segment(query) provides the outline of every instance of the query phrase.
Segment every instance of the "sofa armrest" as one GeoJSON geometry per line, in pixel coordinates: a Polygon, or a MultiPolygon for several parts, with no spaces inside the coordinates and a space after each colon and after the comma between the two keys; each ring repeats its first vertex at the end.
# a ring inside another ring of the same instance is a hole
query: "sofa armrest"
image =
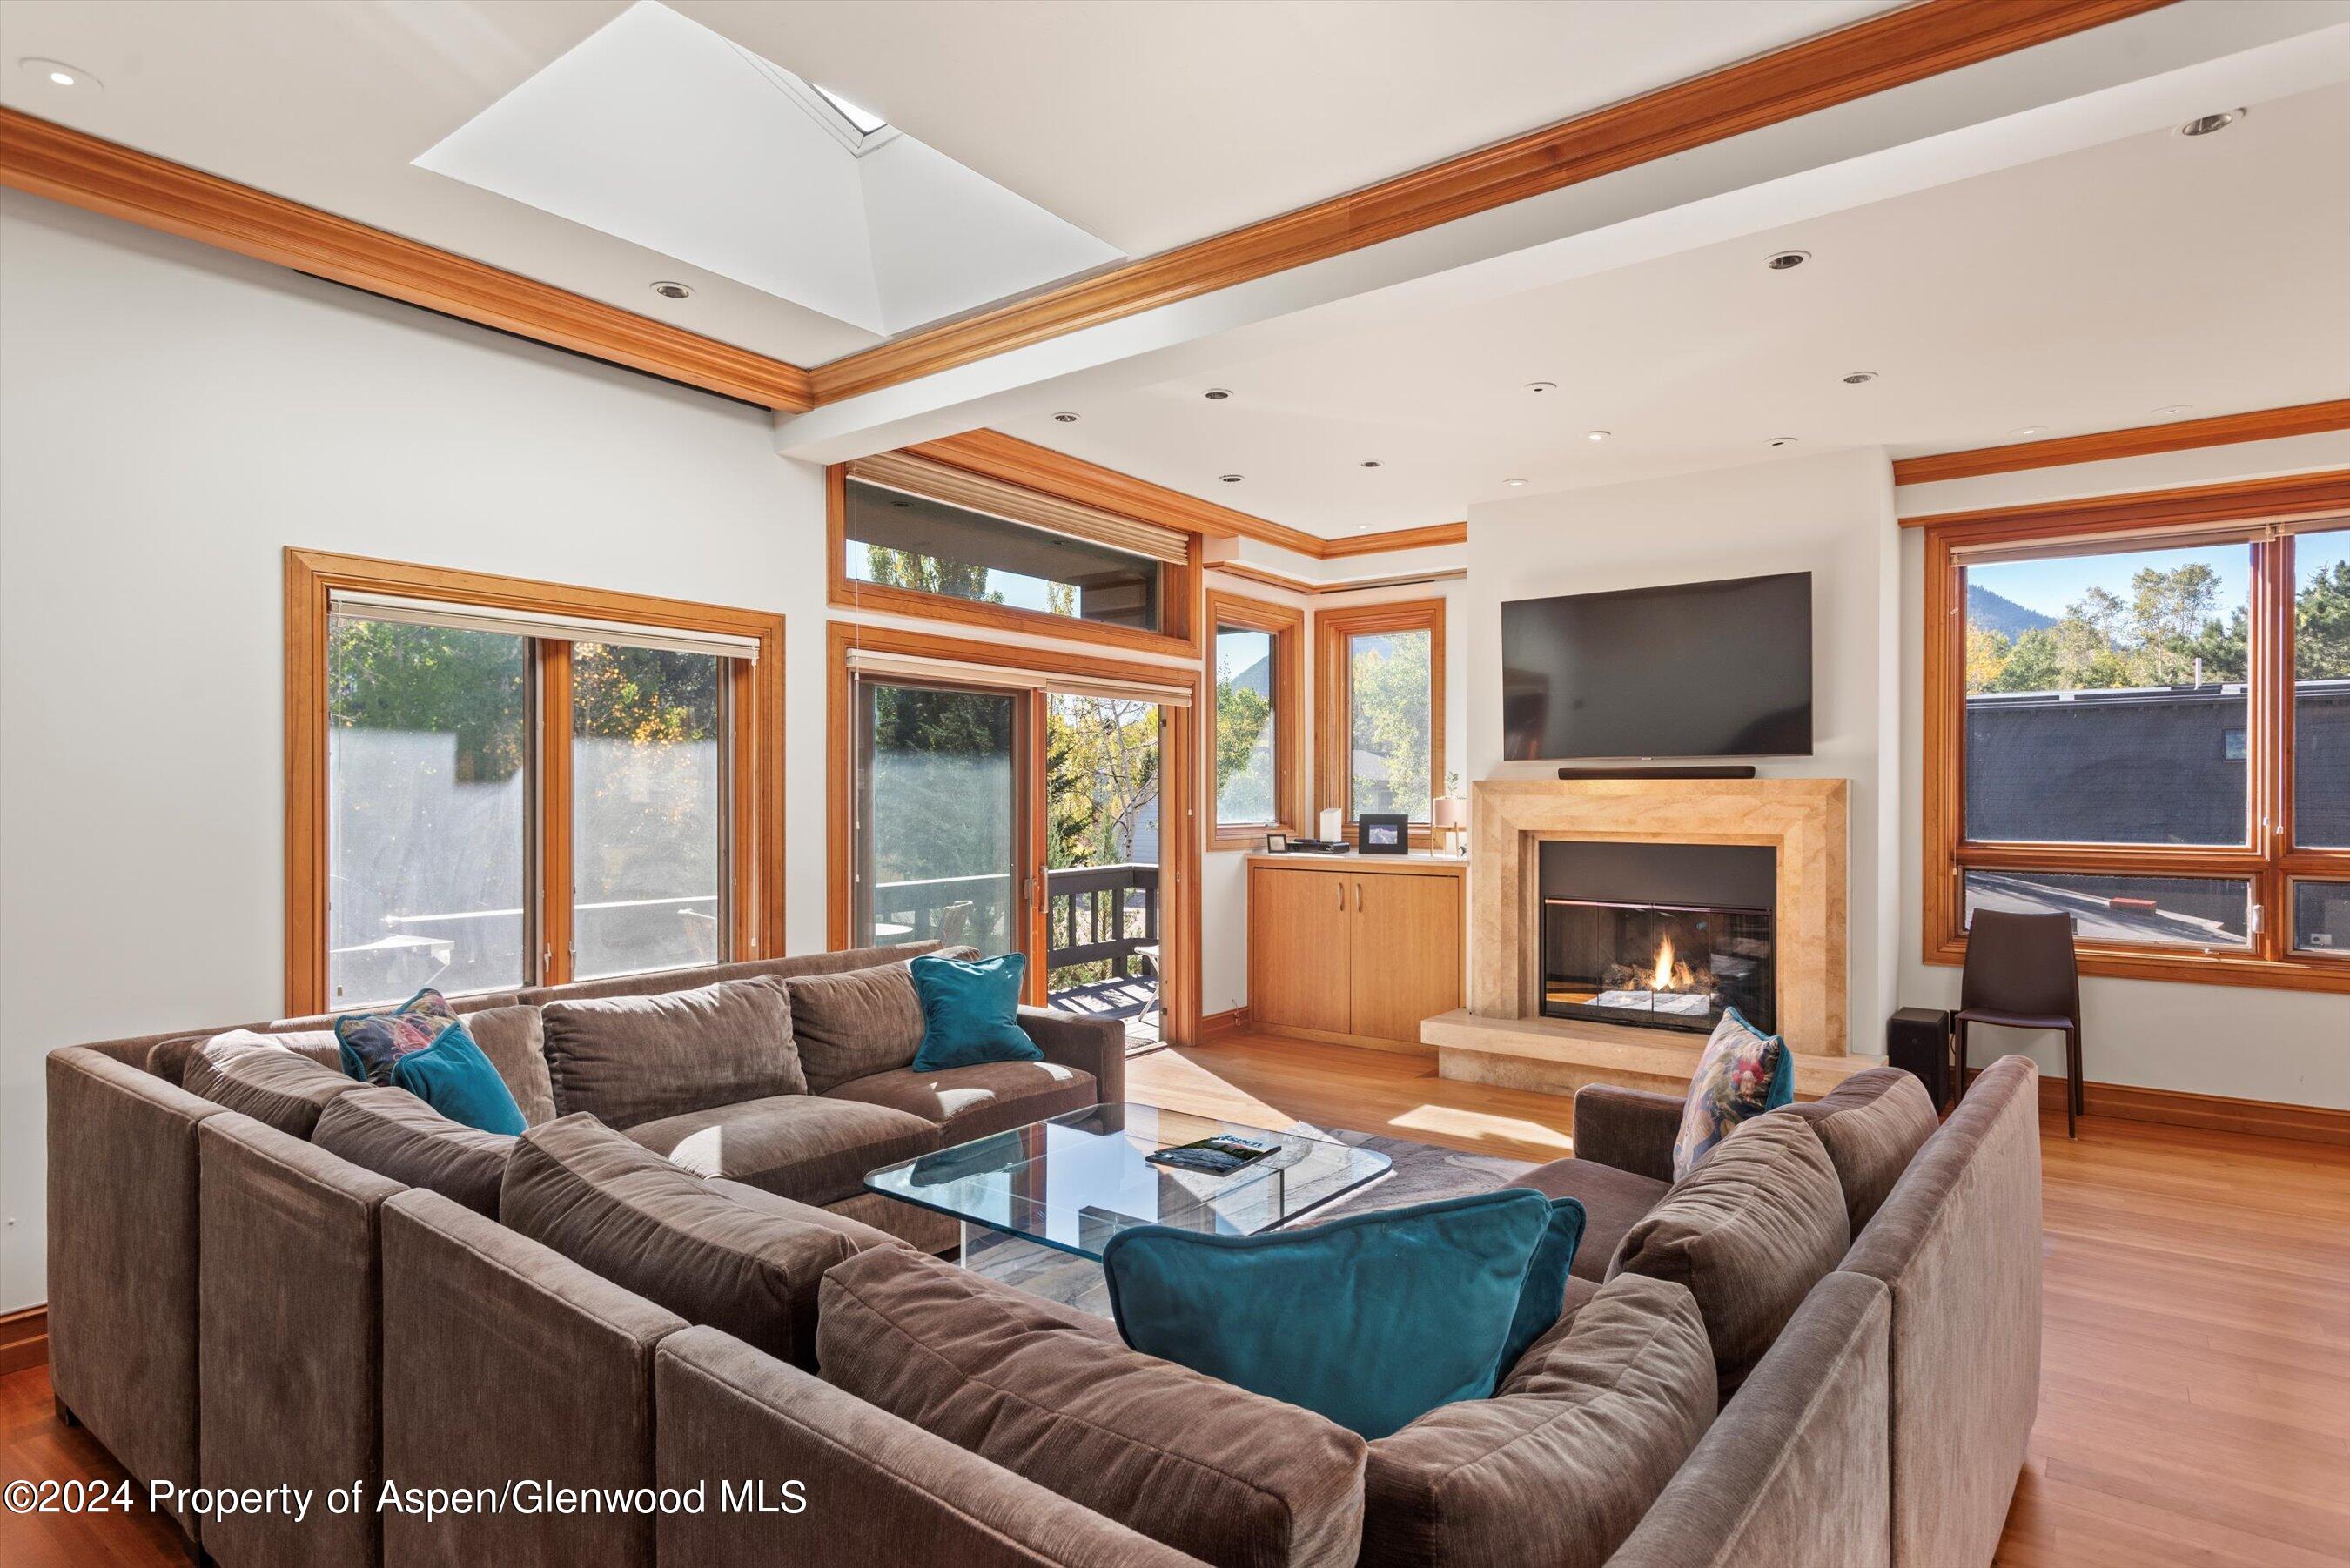
{"type": "Polygon", "coordinates": [[[1050,1063],[1087,1072],[1096,1079],[1099,1104],[1117,1104],[1124,1099],[1126,1037],[1123,1023],[1115,1020],[1084,1017],[1048,1009],[1023,1007],[1018,1012],[1018,1023],[1050,1063]]]}
{"type": "Polygon", "coordinates": [[[909,1561],[1037,1568],[1176,1568],[1195,1560],[711,1327],[693,1327],[663,1341],[655,1357],[658,1485],[681,1488],[738,1476],[750,1454],[763,1474],[799,1481],[806,1511],[792,1519],[718,1509],[663,1515],[659,1525],[660,1558],[719,1564],[819,1558],[833,1568],[893,1568],[909,1561]]]}
{"type": "Polygon", "coordinates": [[[1673,1179],[1673,1147],[1683,1113],[1683,1101],[1671,1096],[1607,1085],[1589,1085],[1577,1090],[1574,1098],[1573,1142],[1575,1158],[1599,1161],[1623,1170],[1669,1183],[1673,1179]]]}

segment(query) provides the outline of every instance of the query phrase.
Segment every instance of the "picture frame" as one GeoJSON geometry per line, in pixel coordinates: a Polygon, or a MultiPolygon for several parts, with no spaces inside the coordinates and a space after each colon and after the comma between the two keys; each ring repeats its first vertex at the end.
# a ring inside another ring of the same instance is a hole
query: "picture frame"
{"type": "Polygon", "coordinates": [[[1270,832],[1266,835],[1265,852],[1274,854],[1284,854],[1288,852],[1289,842],[1286,834],[1279,832],[1270,832]]]}
{"type": "Polygon", "coordinates": [[[1409,849],[1409,824],[1408,816],[1402,814],[1382,813],[1365,813],[1357,818],[1357,852],[1366,855],[1406,855],[1409,849]]]}

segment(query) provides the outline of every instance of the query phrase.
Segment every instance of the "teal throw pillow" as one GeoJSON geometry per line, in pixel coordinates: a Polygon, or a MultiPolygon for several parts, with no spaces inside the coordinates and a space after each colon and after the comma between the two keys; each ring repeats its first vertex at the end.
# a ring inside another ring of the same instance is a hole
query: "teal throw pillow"
{"type": "Polygon", "coordinates": [[[1556,1324],[1561,1313],[1571,1267],[1586,1229],[1586,1216],[1583,1204],[1574,1198],[1552,1199],[1548,1224],[1535,1248],[1519,1298],[1505,1347],[1497,1368],[1497,1382],[1508,1373],[1533,1343],[1556,1324]]]}
{"type": "Polygon", "coordinates": [[[490,1133],[520,1136],[527,1127],[513,1095],[461,1020],[449,1022],[425,1049],[402,1055],[390,1071],[390,1085],[411,1093],[443,1116],[465,1126],[490,1133]]]}
{"type": "Polygon", "coordinates": [[[1674,1180],[1685,1179],[1742,1121],[1794,1102],[1793,1054],[1781,1036],[1762,1034],[1731,1007],[1713,1031],[1691,1082],[1673,1151],[1674,1180]]]}
{"type": "MultiPolygon", "coordinates": [[[[1372,1440],[1389,1435],[1438,1406],[1490,1397],[1508,1362],[1533,1265],[1553,1235],[1554,1204],[1530,1189],[1507,1189],[1351,1216],[1316,1226],[1244,1237],[1205,1235],[1164,1226],[1139,1226],[1112,1238],[1102,1255],[1117,1326],[1131,1347],[1260,1394],[1307,1408],[1372,1440]]],[[[1557,1319],[1570,1242],[1555,1283],[1544,1282],[1549,1312],[1530,1311],[1544,1330],[1557,1319]]],[[[1573,1205],[1573,1231],[1580,1237],[1581,1206],[1573,1205]]]]}
{"type": "Polygon", "coordinates": [[[333,1025],[341,1067],[347,1076],[380,1086],[390,1083],[393,1067],[403,1056],[427,1048],[455,1015],[442,993],[430,988],[421,990],[394,1010],[339,1015],[333,1025]]]}
{"type": "Polygon", "coordinates": [[[924,1033],[911,1068],[920,1074],[991,1063],[1042,1060],[1043,1054],[1018,1023],[1017,1012],[1026,961],[1024,954],[1009,953],[988,959],[969,961],[929,955],[915,957],[909,967],[923,1016],[924,1033]]]}

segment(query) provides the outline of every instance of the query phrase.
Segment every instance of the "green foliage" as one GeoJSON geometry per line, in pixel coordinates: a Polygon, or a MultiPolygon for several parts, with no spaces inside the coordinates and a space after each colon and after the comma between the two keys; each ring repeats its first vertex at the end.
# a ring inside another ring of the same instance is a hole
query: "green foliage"
{"type": "Polygon", "coordinates": [[[1426,630],[1363,635],[1354,638],[1349,658],[1352,717],[1350,741],[1357,759],[1352,777],[1354,812],[1401,812],[1420,822],[1429,819],[1431,772],[1431,637],[1426,630]]]}
{"type": "MultiPolygon", "coordinates": [[[[1249,769],[1257,744],[1272,718],[1272,707],[1264,695],[1219,680],[1217,691],[1215,782],[1217,802],[1222,802],[1232,781],[1249,769]]],[[[1268,765],[1262,782],[1252,780],[1251,798],[1263,797],[1269,815],[1274,784],[1268,765]]]]}
{"type": "Polygon", "coordinates": [[[1159,794],[1159,738],[1156,704],[1104,698],[1055,695],[1047,701],[1048,867],[1121,864],[1134,859],[1137,832],[1145,813],[1159,794]]]}
{"type": "Polygon", "coordinates": [[[862,551],[865,563],[863,580],[979,602],[1003,603],[1003,594],[988,588],[989,568],[906,550],[865,544],[851,544],[851,552],[862,551]]]}
{"type": "Polygon", "coordinates": [[[523,766],[527,747],[526,639],[511,635],[338,616],[328,623],[328,722],[336,728],[454,733],[456,781],[470,784],[501,784],[523,766]]]}
{"type": "Polygon", "coordinates": [[[2126,599],[2102,587],[2092,587],[2051,626],[2024,630],[2012,639],[1978,624],[1969,626],[1966,672],[1969,693],[2128,688],[2189,684],[2199,675],[2207,682],[2243,681],[2248,675],[2248,617],[2241,607],[2225,621],[2218,617],[2219,576],[2208,564],[2191,563],[2168,571],[2148,567],[2133,574],[2126,599]]]}
{"type": "Polygon", "coordinates": [[[2295,669],[2297,677],[2304,680],[2350,678],[2350,558],[2311,575],[2297,597],[2295,611],[2295,669]]]}

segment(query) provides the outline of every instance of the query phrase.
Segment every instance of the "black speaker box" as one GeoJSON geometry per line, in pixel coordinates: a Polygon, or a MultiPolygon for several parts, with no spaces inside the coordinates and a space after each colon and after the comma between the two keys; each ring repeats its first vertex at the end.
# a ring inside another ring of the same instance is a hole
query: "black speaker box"
{"type": "Polygon", "coordinates": [[[1952,1019],[1949,1011],[1912,1007],[1898,1009],[1888,1021],[1887,1041],[1888,1064],[1917,1075],[1923,1082],[1938,1108],[1947,1107],[1951,1099],[1952,1019]]]}

